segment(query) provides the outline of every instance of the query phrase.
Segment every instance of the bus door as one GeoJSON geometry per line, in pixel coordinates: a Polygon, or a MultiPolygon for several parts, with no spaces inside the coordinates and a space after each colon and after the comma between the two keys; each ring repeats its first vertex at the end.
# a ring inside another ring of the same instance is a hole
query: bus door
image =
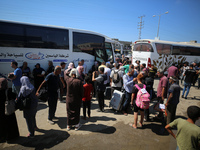
{"type": "Polygon", "coordinates": [[[106,62],[106,59],[105,55],[106,57],[105,50],[101,49],[94,49],[95,62],[96,61],[97,61],[101,63],[104,61],[106,62]]]}

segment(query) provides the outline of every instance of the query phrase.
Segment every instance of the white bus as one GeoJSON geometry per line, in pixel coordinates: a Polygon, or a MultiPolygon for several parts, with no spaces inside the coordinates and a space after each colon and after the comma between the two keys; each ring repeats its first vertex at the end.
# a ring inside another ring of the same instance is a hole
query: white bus
{"type": "Polygon", "coordinates": [[[178,64],[182,63],[186,61],[190,63],[193,62],[200,62],[200,45],[199,43],[185,42],[175,42],[156,40],[145,39],[141,40],[135,41],[132,51],[132,63],[134,64],[136,60],[140,60],[140,64],[145,63],[149,68],[152,64],[159,69],[163,69],[166,70],[170,65],[171,67],[172,63],[178,64]]]}
{"type": "Polygon", "coordinates": [[[114,59],[114,46],[117,42],[103,35],[95,32],[83,30],[61,27],[31,24],[0,20],[0,75],[7,76],[9,72],[14,72],[10,65],[12,61],[17,61],[20,67],[24,61],[28,62],[28,65],[32,71],[36,63],[40,63],[41,67],[46,70],[48,66],[48,61],[52,61],[55,66],[60,64],[60,62],[64,62],[68,64],[73,61],[76,67],[78,63],[81,59],[84,59],[87,66],[87,72],[91,68],[95,60],[100,62],[104,61],[106,62],[110,59],[114,59]]]}

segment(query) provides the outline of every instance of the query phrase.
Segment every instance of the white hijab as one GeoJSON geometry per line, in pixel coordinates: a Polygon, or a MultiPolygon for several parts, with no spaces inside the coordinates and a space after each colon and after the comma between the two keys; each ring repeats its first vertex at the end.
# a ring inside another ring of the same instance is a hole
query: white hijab
{"type": "Polygon", "coordinates": [[[29,78],[25,76],[22,76],[20,80],[21,84],[22,84],[20,89],[20,93],[18,94],[22,94],[24,97],[28,95],[34,90],[34,86],[30,83],[29,78]]]}
{"type": "Polygon", "coordinates": [[[77,79],[78,77],[79,79],[79,75],[80,76],[77,69],[75,68],[73,68],[70,73],[69,75],[71,78],[72,74],[75,74],[77,79]]]}

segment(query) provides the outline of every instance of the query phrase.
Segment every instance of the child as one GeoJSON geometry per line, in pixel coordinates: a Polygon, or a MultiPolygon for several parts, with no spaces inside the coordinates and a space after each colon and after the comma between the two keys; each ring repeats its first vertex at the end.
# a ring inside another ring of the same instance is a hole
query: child
{"type": "Polygon", "coordinates": [[[88,118],[90,118],[90,112],[91,100],[93,93],[93,87],[91,83],[90,82],[90,78],[87,76],[85,79],[86,84],[83,85],[84,91],[84,95],[82,99],[83,103],[83,119],[86,120],[86,106],[88,109],[88,118]]]}
{"type": "Polygon", "coordinates": [[[189,150],[194,149],[199,149],[200,147],[200,127],[198,127],[195,123],[200,117],[200,108],[196,106],[189,106],[187,110],[188,119],[186,120],[179,118],[175,120],[169,124],[165,126],[165,127],[170,134],[177,140],[177,149],[185,149],[189,150]],[[178,130],[176,135],[172,132],[171,128],[175,128],[176,126],[177,130],[178,130]]]}

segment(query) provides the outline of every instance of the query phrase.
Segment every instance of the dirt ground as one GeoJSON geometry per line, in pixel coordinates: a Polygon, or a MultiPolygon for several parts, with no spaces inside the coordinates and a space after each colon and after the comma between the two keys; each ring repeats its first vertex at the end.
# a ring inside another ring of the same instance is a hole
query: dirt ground
{"type": "MultiPolygon", "coordinates": [[[[58,102],[56,114],[57,119],[55,125],[50,125],[47,121],[48,107],[47,103],[39,102],[37,116],[36,115],[37,125],[39,128],[39,130],[35,132],[35,138],[31,139],[26,137],[28,133],[27,127],[21,111],[16,111],[17,120],[20,133],[20,137],[19,138],[8,143],[0,143],[0,149],[11,150],[35,149],[70,150],[78,149],[83,150],[107,150],[105,149],[114,150],[127,150],[131,149],[138,150],[171,150],[176,149],[176,140],[171,136],[164,132],[164,127],[161,122],[153,119],[149,122],[145,122],[143,128],[134,129],[129,126],[129,123],[133,123],[133,114],[129,114],[128,116],[124,116],[123,114],[115,112],[115,111],[108,107],[110,100],[105,100],[106,107],[105,108],[105,112],[97,112],[98,107],[98,103],[95,97],[92,101],[91,115],[92,117],[86,120],[81,120],[82,127],[77,131],[72,130],[68,131],[66,129],[67,121],[66,108],[66,104],[58,102]]],[[[200,107],[200,94],[199,90],[195,87],[191,87],[190,93],[187,100],[180,98],[180,102],[177,107],[177,117],[187,118],[186,110],[188,106],[192,105],[196,105],[200,107]]],[[[156,101],[152,101],[150,108],[150,118],[153,118],[157,112],[153,110],[153,106],[156,101]]],[[[158,83],[158,80],[156,80],[154,86],[156,91],[158,83]]],[[[200,120],[198,120],[196,124],[200,127],[200,120]]],[[[82,108],[81,110],[81,117],[82,115],[82,108]]]]}

